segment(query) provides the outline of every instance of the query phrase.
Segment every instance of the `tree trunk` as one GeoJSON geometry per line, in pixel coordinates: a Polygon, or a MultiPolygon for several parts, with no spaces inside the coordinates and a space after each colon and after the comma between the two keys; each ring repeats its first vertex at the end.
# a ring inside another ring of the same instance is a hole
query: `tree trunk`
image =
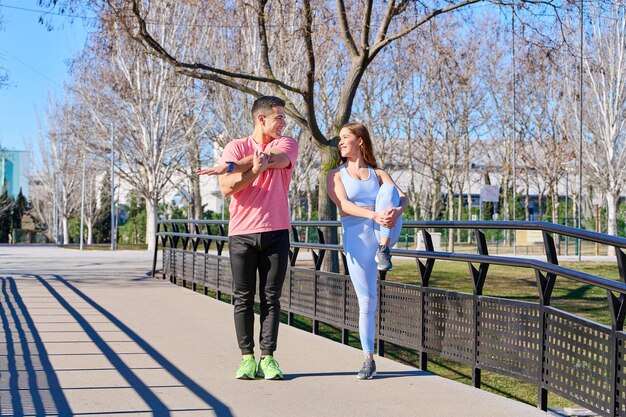
{"type": "Polygon", "coordinates": [[[148,251],[154,251],[155,246],[155,240],[156,224],[158,217],[158,208],[157,199],[149,198],[145,198],[146,208],[146,242],[148,246],[148,251]]]}
{"type": "MultiPolygon", "coordinates": [[[[464,219],[462,219],[463,203],[463,187],[462,185],[464,181],[463,180],[459,182],[459,191],[458,189],[459,194],[457,200],[457,220],[460,221],[464,219]]],[[[461,242],[461,232],[459,229],[456,234],[456,243],[460,244],[461,242]]]]}
{"type": "Polygon", "coordinates": [[[89,222],[87,222],[87,245],[92,245],[93,243],[93,225],[89,222]]]}
{"type": "Polygon", "coordinates": [[[306,220],[310,221],[312,220],[313,206],[312,208],[313,202],[313,194],[310,188],[311,187],[309,187],[306,192],[307,208],[306,220]]]}
{"type": "MultiPolygon", "coordinates": [[[[311,190],[311,187],[307,187],[306,195],[307,201],[307,214],[306,218],[307,222],[312,220],[313,209],[312,204],[313,206],[313,194],[311,190]]],[[[308,242],[309,240],[309,227],[306,227],[305,232],[305,241],[308,242]]]]}
{"type": "Polygon", "coordinates": [[[579,228],[578,221],[578,202],[577,193],[573,192],[572,192],[571,196],[570,201],[571,208],[570,209],[572,216],[573,220],[573,224],[569,225],[572,226],[576,228],[579,228]]]}
{"type": "MultiPolygon", "coordinates": [[[[336,147],[328,146],[324,146],[321,150],[321,164],[322,168],[318,180],[319,189],[318,200],[318,211],[320,220],[337,220],[337,210],[335,205],[330,199],[328,195],[326,183],[327,173],[337,165],[338,156],[336,147]]],[[[323,270],[331,272],[339,272],[338,256],[337,252],[330,252],[325,255],[322,267],[323,270]]],[[[325,239],[325,243],[330,244],[338,244],[338,231],[336,227],[327,227],[321,228],[325,239]]]]}
{"type": "MultiPolygon", "coordinates": [[[[468,214],[468,220],[472,220],[473,205],[472,204],[471,183],[471,173],[468,169],[467,180],[467,188],[468,192],[467,196],[468,214]]],[[[472,243],[472,233],[468,231],[467,238],[467,243],[470,244],[472,243]]]]}
{"type": "MultiPolygon", "coordinates": [[[[617,236],[617,212],[619,197],[619,192],[606,192],[607,208],[608,217],[607,228],[607,233],[611,235],[617,236]]],[[[609,245],[607,248],[607,256],[615,256],[616,252],[614,247],[609,245]]]]}
{"type": "MultiPolygon", "coordinates": [[[[448,214],[448,221],[454,221],[454,207],[453,188],[449,183],[448,188],[447,202],[448,214]]],[[[454,241],[455,229],[448,229],[448,237],[447,248],[448,252],[454,252],[454,241]]]]}
{"type": "Polygon", "coordinates": [[[62,220],[63,242],[61,244],[65,245],[70,243],[69,234],[68,221],[68,217],[64,216],[63,215],[62,220]]]}
{"type": "Polygon", "coordinates": [[[192,175],[190,178],[191,187],[190,191],[189,202],[188,217],[192,219],[202,219],[203,215],[202,204],[202,198],[200,184],[200,179],[198,175],[192,175]]]}
{"type": "Polygon", "coordinates": [[[558,192],[555,186],[552,190],[551,194],[552,205],[551,203],[552,218],[552,222],[556,224],[559,224],[559,212],[558,205],[559,207],[558,192]]]}
{"type": "MultiPolygon", "coordinates": [[[[512,218],[510,211],[510,200],[508,178],[508,176],[505,172],[503,175],[501,188],[502,202],[502,209],[501,209],[503,221],[508,221],[512,218]]],[[[512,242],[511,234],[509,230],[504,230],[504,239],[503,237],[504,242],[512,242]]]]}
{"type": "MultiPolygon", "coordinates": [[[[559,224],[559,211],[558,188],[558,182],[552,186],[551,191],[551,199],[552,223],[559,224]]],[[[560,239],[559,235],[555,233],[552,238],[555,240],[559,256],[561,254],[561,250],[560,239]]]]}
{"type": "MultiPolygon", "coordinates": [[[[525,191],[525,220],[528,221],[530,220],[529,201],[530,203],[529,194],[529,187],[527,183],[525,191]]],[[[515,206],[514,209],[515,211],[515,206]]]]}
{"type": "Polygon", "coordinates": [[[189,176],[190,182],[189,199],[188,218],[197,220],[202,219],[203,214],[202,205],[202,198],[200,184],[200,177],[196,174],[196,170],[201,169],[200,152],[200,148],[198,140],[191,140],[187,149],[187,155],[190,165],[190,171],[189,176]]]}
{"type": "Polygon", "coordinates": [[[436,179],[433,185],[433,192],[431,195],[432,200],[431,201],[431,207],[430,220],[437,220],[439,216],[440,205],[441,191],[441,185],[440,180],[436,179]]]}

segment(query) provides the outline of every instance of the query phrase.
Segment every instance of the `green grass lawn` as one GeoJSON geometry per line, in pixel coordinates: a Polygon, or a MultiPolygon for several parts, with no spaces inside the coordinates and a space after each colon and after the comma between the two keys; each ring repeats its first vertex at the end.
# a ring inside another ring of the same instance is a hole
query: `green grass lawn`
{"type": "MultiPolygon", "coordinates": [[[[147,244],[116,244],[116,250],[147,250],[148,246],[147,244]]],[[[99,244],[95,245],[84,245],[82,250],[108,251],[112,250],[111,249],[110,244],[99,244]]],[[[61,246],[66,249],[77,250],[80,249],[79,245],[69,245],[65,246],[61,246]]]]}

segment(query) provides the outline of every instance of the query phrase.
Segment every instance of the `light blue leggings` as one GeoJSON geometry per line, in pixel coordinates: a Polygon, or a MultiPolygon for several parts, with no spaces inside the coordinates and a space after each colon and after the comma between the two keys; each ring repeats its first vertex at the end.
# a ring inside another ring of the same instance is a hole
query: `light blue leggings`
{"type": "MultiPolygon", "coordinates": [[[[347,260],[350,277],[357,295],[359,306],[359,331],[363,354],[371,354],[374,350],[375,316],[377,305],[377,264],[374,258],[379,244],[379,238],[384,237],[391,237],[389,246],[393,246],[399,238],[402,226],[402,219],[400,218],[392,229],[381,227],[372,220],[354,216],[346,216],[342,218],[343,245],[347,260]]],[[[377,194],[375,212],[383,211],[392,207],[398,207],[400,203],[399,193],[393,184],[383,184],[377,194]]]]}

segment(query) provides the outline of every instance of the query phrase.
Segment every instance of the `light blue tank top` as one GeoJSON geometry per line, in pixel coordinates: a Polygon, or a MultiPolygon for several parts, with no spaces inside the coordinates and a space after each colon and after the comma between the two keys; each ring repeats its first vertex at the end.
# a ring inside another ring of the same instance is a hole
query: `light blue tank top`
{"type": "Polygon", "coordinates": [[[361,180],[351,177],[344,165],[340,165],[339,170],[341,179],[345,189],[348,199],[352,202],[359,206],[375,206],[377,196],[380,186],[375,172],[373,168],[369,166],[369,179],[361,180]]]}

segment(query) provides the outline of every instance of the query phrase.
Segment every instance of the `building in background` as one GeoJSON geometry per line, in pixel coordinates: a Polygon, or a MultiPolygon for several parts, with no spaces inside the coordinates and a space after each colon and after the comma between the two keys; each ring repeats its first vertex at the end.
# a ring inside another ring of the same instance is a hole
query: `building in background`
{"type": "Polygon", "coordinates": [[[30,152],[26,151],[6,150],[0,150],[0,191],[6,186],[9,195],[16,198],[21,190],[24,197],[29,198],[29,187],[28,170],[30,166],[30,152]]]}

